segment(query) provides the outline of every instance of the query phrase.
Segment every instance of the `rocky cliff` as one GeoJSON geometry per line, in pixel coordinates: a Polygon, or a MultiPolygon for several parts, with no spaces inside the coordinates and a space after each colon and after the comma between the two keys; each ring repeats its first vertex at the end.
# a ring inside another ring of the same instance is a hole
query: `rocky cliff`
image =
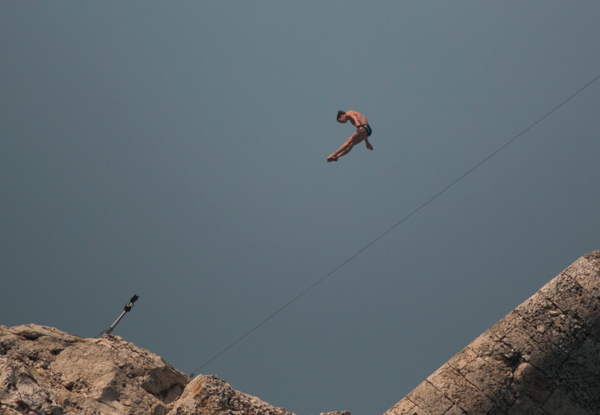
{"type": "Polygon", "coordinates": [[[535,294],[480,336],[424,381],[384,415],[600,415],[600,250],[583,256],[543,287],[535,294]]]}
{"type": "MultiPolygon", "coordinates": [[[[530,298],[461,351],[393,407],[384,415],[600,415],[600,250],[580,258],[530,298]]],[[[156,355],[116,336],[97,338],[79,338],[53,328],[31,324],[13,327],[0,326],[0,415],[32,414],[55,415],[294,415],[284,409],[274,407],[255,397],[237,391],[215,376],[200,375],[192,380],[156,355]]],[[[349,412],[332,412],[324,415],[350,415],[349,412]]]]}
{"type": "Polygon", "coordinates": [[[32,414],[57,415],[67,414],[88,415],[243,415],[293,415],[284,409],[274,407],[255,397],[235,391],[232,387],[215,376],[198,376],[192,380],[185,374],[175,369],[158,356],[116,336],[106,336],[102,338],[79,338],[53,328],[31,324],[9,328],[0,325],[0,415],[32,414]]]}

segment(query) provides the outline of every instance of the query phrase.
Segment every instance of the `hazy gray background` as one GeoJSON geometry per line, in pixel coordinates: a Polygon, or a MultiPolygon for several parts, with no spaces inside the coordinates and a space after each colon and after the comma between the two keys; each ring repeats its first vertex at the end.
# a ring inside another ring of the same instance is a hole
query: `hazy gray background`
{"type": "MultiPolygon", "coordinates": [[[[190,373],[384,232],[591,80],[600,74],[600,1],[403,1],[365,2],[343,1],[95,2],[4,2],[0,19],[0,128],[1,256],[0,325],[39,323],[88,338],[109,327],[134,293],[141,299],[113,333],[161,355],[178,369],[190,373]],[[373,153],[360,146],[334,164],[324,161],[352,132],[352,127],[334,122],[337,109],[362,111],[373,127],[373,153]]],[[[237,389],[301,415],[347,409],[355,415],[381,414],[466,345],[584,253],[599,249],[600,80],[586,90],[201,371],[216,374],[237,389]]]]}

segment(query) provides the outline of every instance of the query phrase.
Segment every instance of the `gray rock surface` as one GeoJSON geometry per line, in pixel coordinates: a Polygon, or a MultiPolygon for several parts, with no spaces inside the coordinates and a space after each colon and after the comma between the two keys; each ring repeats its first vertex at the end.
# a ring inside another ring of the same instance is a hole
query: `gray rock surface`
{"type": "Polygon", "coordinates": [[[294,415],[282,408],[277,408],[260,400],[256,397],[236,391],[228,384],[213,375],[199,375],[190,382],[185,389],[182,395],[172,406],[169,415],[189,415],[193,414],[204,415],[212,414],[235,415],[243,415],[247,414],[260,415],[294,415]]]}
{"type": "Polygon", "coordinates": [[[191,381],[187,375],[175,369],[158,356],[116,336],[106,336],[102,338],[80,338],[50,327],[30,324],[12,327],[0,326],[0,415],[32,414],[57,415],[205,415],[293,415],[284,409],[274,407],[253,396],[236,391],[229,385],[215,376],[200,375],[191,381]]]}
{"type": "MultiPolygon", "coordinates": [[[[467,346],[389,410],[384,415],[600,415],[600,250],[580,258],[531,297],[467,346]]],[[[294,415],[284,409],[274,407],[253,396],[239,392],[215,376],[200,375],[192,380],[156,355],[116,336],[97,338],[80,338],[50,327],[29,324],[15,327],[0,326],[0,415],[32,414],[49,415],[294,415]]],[[[325,413],[321,415],[351,415],[345,411],[325,413]]]]}
{"type": "Polygon", "coordinates": [[[0,414],[25,413],[51,414],[56,415],[69,413],[110,415],[114,414],[149,415],[166,415],[167,406],[180,396],[189,380],[188,376],[178,371],[159,357],[116,336],[107,336],[103,338],[79,338],[52,328],[31,324],[9,328],[0,325],[0,414]]]}
{"type": "Polygon", "coordinates": [[[600,251],[595,251],[580,258],[523,303],[466,347],[384,414],[386,415],[600,415],[600,251]]]}

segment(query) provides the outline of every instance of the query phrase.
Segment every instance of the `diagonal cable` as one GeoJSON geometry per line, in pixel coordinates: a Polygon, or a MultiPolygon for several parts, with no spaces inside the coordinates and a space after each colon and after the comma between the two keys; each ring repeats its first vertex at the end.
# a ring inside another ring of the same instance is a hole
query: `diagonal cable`
{"type": "Polygon", "coordinates": [[[229,350],[296,301],[317,286],[374,244],[421,210],[488,161],[525,134],[544,120],[588,87],[600,79],[599,75],[579,89],[521,132],[512,138],[492,153],[429,199],[416,208],[387,230],[367,244],[320,279],[304,290],[237,339],[225,348],[194,370],[191,376],[198,372],[229,350]]]}

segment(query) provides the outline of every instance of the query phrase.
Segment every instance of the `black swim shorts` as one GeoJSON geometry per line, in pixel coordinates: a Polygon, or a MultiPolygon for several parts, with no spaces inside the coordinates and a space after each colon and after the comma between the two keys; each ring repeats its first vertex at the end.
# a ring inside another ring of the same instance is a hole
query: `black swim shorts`
{"type": "Polygon", "coordinates": [[[364,124],[362,125],[361,125],[357,128],[364,128],[367,133],[368,138],[372,133],[372,130],[369,124],[364,124]]]}

